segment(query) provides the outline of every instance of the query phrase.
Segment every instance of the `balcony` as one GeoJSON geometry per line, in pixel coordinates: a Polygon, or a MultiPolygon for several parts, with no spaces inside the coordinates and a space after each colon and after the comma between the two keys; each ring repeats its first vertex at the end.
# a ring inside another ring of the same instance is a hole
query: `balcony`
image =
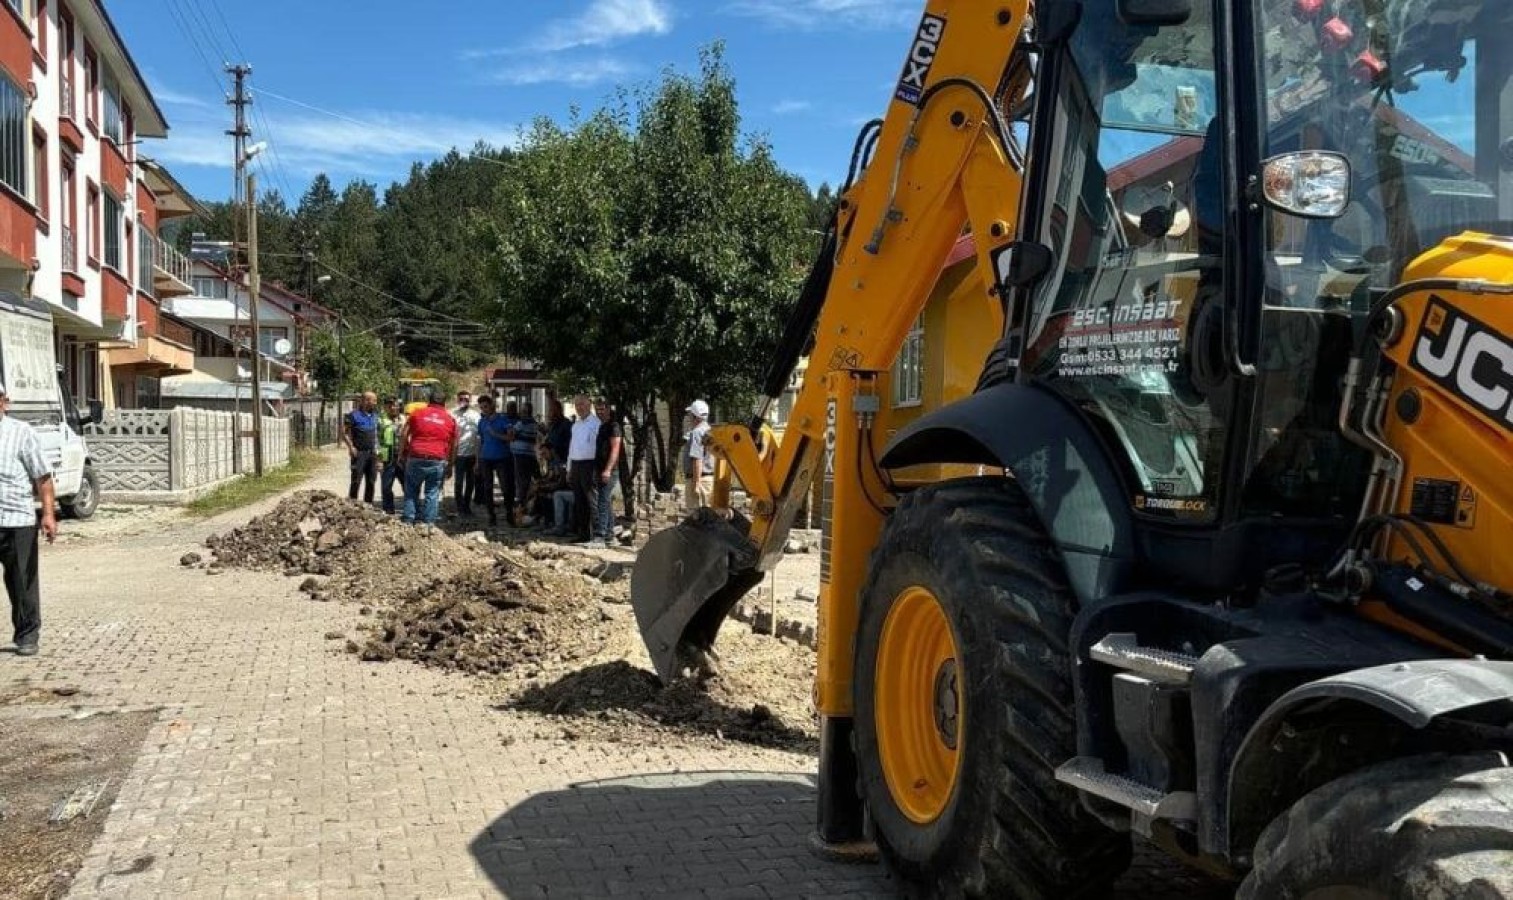
{"type": "Polygon", "coordinates": [[[135,345],[110,348],[110,366],[114,367],[129,367],[141,373],[159,377],[188,374],[194,371],[193,333],[186,325],[159,315],[156,320],[156,329],[149,331],[139,322],[138,338],[135,345]]]}
{"type": "Polygon", "coordinates": [[[159,299],[163,299],[193,294],[191,262],[188,258],[157,236],[150,236],[143,244],[142,251],[151,248],[154,293],[159,299]]]}

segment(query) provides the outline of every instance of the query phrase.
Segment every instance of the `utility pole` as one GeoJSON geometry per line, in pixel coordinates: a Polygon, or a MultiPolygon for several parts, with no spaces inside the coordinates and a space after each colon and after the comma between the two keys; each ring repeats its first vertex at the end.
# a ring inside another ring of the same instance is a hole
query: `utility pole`
{"type": "MultiPolygon", "coordinates": [[[[234,108],[234,127],[225,133],[233,137],[234,147],[234,173],[232,203],[232,256],[230,262],[233,276],[238,268],[235,254],[239,248],[237,240],[240,206],[243,197],[244,173],[246,158],[246,142],[251,133],[246,121],[246,107],[252,102],[246,91],[246,77],[251,74],[251,66],[244,64],[227,64],[225,70],[233,76],[234,90],[226,102],[234,108]]],[[[228,290],[233,306],[233,322],[230,335],[233,351],[233,409],[234,413],[233,434],[233,464],[236,471],[242,471],[241,443],[244,436],[240,426],[240,311],[240,305],[237,299],[237,288],[240,278],[233,278],[228,290]]],[[[256,307],[256,298],[253,294],[252,307],[256,307]]],[[[254,390],[260,395],[260,384],[254,390]]]]}
{"type": "Polygon", "coordinates": [[[252,334],[253,383],[252,418],[254,475],[260,478],[263,474],[264,455],[262,443],[262,417],[261,384],[262,355],[260,345],[259,308],[260,288],[260,273],[258,247],[258,227],[256,199],[257,193],[255,174],[247,174],[246,193],[248,201],[248,250],[250,306],[249,315],[252,334]]]}

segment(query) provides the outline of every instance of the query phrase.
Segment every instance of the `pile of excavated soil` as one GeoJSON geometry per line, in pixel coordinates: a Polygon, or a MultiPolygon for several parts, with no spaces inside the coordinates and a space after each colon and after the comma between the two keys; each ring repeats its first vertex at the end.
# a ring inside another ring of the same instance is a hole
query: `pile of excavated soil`
{"type": "MultiPolygon", "coordinates": [[[[240,528],[208,539],[209,569],[246,568],[279,571],[304,578],[301,588],[314,599],[361,604],[362,623],[345,650],[371,662],[401,659],[465,674],[491,676],[508,697],[506,707],[546,716],[568,733],[611,741],[641,741],[648,733],[705,736],[813,753],[817,743],[811,696],[814,653],[797,642],[753,634],[743,623],[728,621],[717,642],[718,675],[661,685],[650,670],[628,599],[630,563],[602,559],[547,542],[511,547],[467,537],[423,533],[365,506],[324,491],[301,491],[240,528]]],[[[198,566],[206,562],[186,553],[182,565],[198,566]]]]}
{"type": "Polygon", "coordinates": [[[817,724],[811,703],[814,653],[797,643],[756,635],[731,621],[723,631],[715,647],[721,655],[718,674],[700,678],[681,678],[664,687],[653,673],[621,659],[594,664],[568,673],[550,684],[530,684],[505,706],[571,720],[567,733],[617,740],[628,726],[702,735],[803,752],[817,751],[817,724]]]}
{"type": "Polygon", "coordinates": [[[601,654],[611,639],[613,616],[601,607],[601,598],[608,588],[599,582],[511,549],[494,549],[490,559],[480,559],[451,574],[435,578],[381,613],[365,646],[349,645],[366,660],[381,661],[400,658],[472,674],[515,673],[528,679],[601,654]]]}
{"type": "Polygon", "coordinates": [[[290,574],[332,575],[340,559],[360,550],[389,519],[386,515],[365,505],[344,499],[328,491],[299,491],[284,499],[274,510],[224,534],[210,535],[205,544],[215,554],[215,564],[230,568],[282,570],[290,574]]]}

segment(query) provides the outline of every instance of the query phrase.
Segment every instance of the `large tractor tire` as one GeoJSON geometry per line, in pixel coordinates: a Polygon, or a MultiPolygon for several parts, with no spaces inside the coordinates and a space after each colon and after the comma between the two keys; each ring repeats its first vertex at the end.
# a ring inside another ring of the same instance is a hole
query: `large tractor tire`
{"type": "Polygon", "coordinates": [[[1129,836],[1106,829],[1083,810],[1072,790],[1054,781],[1053,768],[1076,754],[1069,638],[1075,604],[1058,554],[1016,482],[1002,478],[974,478],[946,482],[913,492],[892,514],[877,548],[863,598],[856,650],[855,727],[860,779],[880,855],[913,894],[932,897],[1080,898],[1101,896],[1129,864],[1129,836]]]}
{"type": "Polygon", "coordinates": [[[1428,900],[1505,900],[1513,897],[1513,771],[1500,754],[1471,756],[1417,756],[1371,766],[1328,783],[1306,795],[1265,829],[1257,844],[1253,870],[1241,886],[1237,900],[1428,900]]]}

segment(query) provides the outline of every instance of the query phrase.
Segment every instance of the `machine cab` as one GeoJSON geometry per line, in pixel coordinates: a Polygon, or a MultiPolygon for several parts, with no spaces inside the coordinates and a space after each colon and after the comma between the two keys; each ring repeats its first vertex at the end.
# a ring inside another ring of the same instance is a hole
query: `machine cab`
{"type": "Polygon", "coordinates": [[[1513,14],[1509,5],[1465,0],[1266,0],[1238,3],[1161,3],[1165,18],[1128,15],[1136,0],[1043,3],[1042,23],[1076,23],[1042,39],[1022,235],[1052,250],[1053,267],[1019,299],[1011,324],[1021,336],[1019,379],[1046,385],[1074,404],[1098,431],[1120,465],[1143,554],[1166,576],[1196,587],[1242,584],[1279,560],[1323,560],[1338,547],[1360,511],[1371,456],[1345,439],[1338,425],[1345,366],[1370,309],[1419,255],[1465,229],[1509,234],[1513,211],[1513,52],[1505,39],[1513,14]]]}

